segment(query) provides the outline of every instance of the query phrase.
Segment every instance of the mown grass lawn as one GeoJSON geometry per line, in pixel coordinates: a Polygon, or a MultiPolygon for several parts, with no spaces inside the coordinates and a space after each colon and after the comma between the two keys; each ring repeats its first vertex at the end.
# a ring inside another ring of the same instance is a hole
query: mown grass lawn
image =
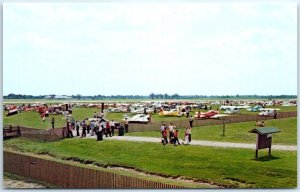
{"type": "Polygon", "coordinates": [[[53,142],[32,141],[27,139],[18,138],[4,141],[4,148],[14,149],[18,151],[29,152],[44,154],[46,153],[59,159],[72,157],[84,160],[90,160],[103,165],[118,165],[136,168],[143,171],[168,175],[169,176],[182,176],[229,187],[246,188],[295,188],[297,184],[297,152],[272,151],[272,158],[266,157],[268,150],[261,150],[259,153],[260,159],[254,160],[254,150],[242,149],[229,149],[194,146],[179,146],[175,147],[171,145],[164,146],[158,143],[132,142],[110,140],[98,141],[90,139],[65,139],[61,141],[53,142]]]}
{"type": "MultiPolygon", "coordinates": [[[[43,122],[38,112],[34,111],[30,111],[28,112],[22,112],[15,115],[9,116],[7,117],[5,112],[3,112],[3,119],[4,125],[17,125],[34,128],[42,129],[46,129],[51,127],[51,121],[52,115],[50,115],[51,116],[45,118],[45,122],[43,122]]],[[[93,108],[73,108],[73,112],[72,116],[77,120],[81,121],[85,118],[93,117],[94,112],[99,112],[99,109],[93,108]]],[[[64,116],[65,115],[53,115],[55,119],[55,127],[61,127],[66,126],[66,120],[64,116]]]]}
{"type": "MultiPolygon", "coordinates": [[[[250,121],[252,122],[234,123],[225,125],[225,136],[222,136],[223,125],[218,125],[195,127],[192,130],[192,139],[199,140],[205,140],[220,141],[231,142],[252,143],[256,143],[256,134],[247,132],[255,127],[255,121],[250,121]]],[[[272,139],[273,143],[278,144],[297,145],[297,117],[293,118],[275,119],[265,121],[266,127],[270,126],[271,127],[275,127],[279,128],[282,132],[273,134],[272,139]]],[[[129,133],[126,135],[135,136],[142,136],[157,137],[161,137],[161,132],[158,126],[157,131],[133,132],[129,133]]],[[[184,136],[184,129],[179,129],[179,137],[182,139],[184,136]]]]}

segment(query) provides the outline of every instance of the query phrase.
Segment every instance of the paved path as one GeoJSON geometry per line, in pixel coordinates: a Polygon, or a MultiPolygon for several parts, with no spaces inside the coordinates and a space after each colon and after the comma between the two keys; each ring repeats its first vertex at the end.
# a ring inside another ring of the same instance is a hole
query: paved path
{"type": "MultiPolygon", "coordinates": [[[[191,140],[193,141],[189,144],[191,145],[210,146],[215,147],[234,148],[241,148],[254,149],[256,148],[256,144],[239,143],[223,142],[214,141],[198,140],[191,140]]],[[[126,136],[115,136],[106,138],[104,135],[104,141],[105,139],[118,140],[134,141],[145,142],[152,142],[159,143],[161,142],[161,138],[151,137],[146,137],[126,136]]],[[[295,145],[278,145],[274,144],[276,145],[272,145],[272,150],[276,150],[293,151],[297,151],[297,146],[295,145]]],[[[96,136],[90,136],[88,133],[86,138],[92,138],[96,139],[96,136]]],[[[180,142],[182,141],[180,138],[180,142]]]]}

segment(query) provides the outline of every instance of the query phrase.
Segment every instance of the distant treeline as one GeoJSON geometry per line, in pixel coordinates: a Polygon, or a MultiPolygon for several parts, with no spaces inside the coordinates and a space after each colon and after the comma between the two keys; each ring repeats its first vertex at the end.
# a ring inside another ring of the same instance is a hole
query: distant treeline
{"type": "Polygon", "coordinates": [[[84,96],[79,94],[75,95],[68,96],[66,95],[57,95],[53,94],[47,95],[43,95],[35,96],[31,95],[15,94],[10,94],[6,96],[3,96],[4,99],[68,99],[89,100],[93,100],[114,99],[296,99],[298,95],[209,95],[211,96],[203,95],[187,95],[171,94],[173,95],[165,94],[156,94],[152,93],[147,96],[143,95],[114,95],[108,96],[104,95],[84,96]]]}

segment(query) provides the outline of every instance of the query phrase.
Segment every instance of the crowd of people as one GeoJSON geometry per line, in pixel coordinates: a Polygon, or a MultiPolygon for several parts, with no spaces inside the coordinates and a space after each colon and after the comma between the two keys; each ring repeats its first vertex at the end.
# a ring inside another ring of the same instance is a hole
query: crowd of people
{"type": "Polygon", "coordinates": [[[184,133],[184,143],[183,140],[180,144],[179,137],[179,131],[173,123],[171,123],[168,125],[164,124],[162,124],[160,128],[161,132],[161,139],[162,137],[161,143],[165,145],[169,143],[174,145],[175,146],[183,144],[184,145],[189,145],[189,144],[191,141],[191,135],[192,127],[186,127],[184,133]]]}
{"type": "MultiPolygon", "coordinates": [[[[124,134],[124,132],[128,133],[128,122],[126,118],[125,121],[124,121],[120,123],[113,120],[105,120],[102,113],[99,114],[95,112],[94,114],[94,118],[85,118],[81,121],[73,119],[75,118],[71,115],[69,115],[66,119],[66,135],[64,135],[68,138],[71,138],[75,136],[78,137],[82,138],[87,137],[87,133],[91,136],[97,135],[97,140],[103,140],[103,137],[113,137],[115,134],[115,130],[118,130],[119,136],[125,135],[124,134]]],[[[52,128],[54,128],[54,119],[52,116],[52,128]]]]}

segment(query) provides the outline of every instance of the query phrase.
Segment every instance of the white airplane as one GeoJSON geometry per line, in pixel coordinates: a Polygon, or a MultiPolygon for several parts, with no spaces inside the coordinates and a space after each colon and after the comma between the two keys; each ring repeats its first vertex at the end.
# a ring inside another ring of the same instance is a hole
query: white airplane
{"type": "Polygon", "coordinates": [[[280,109],[267,108],[263,108],[259,110],[262,111],[257,115],[264,116],[272,116],[276,113],[274,112],[280,110],[280,109]]]}
{"type": "Polygon", "coordinates": [[[140,114],[138,114],[132,117],[127,116],[129,115],[124,115],[124,118],[122,119],[124,122],[126,117],[127,119],[127,121],[133,123],[131,122],[142,123],[148,123],[149,121],[149,119],[150,115],[140,114]]]}
{"type": "Polygon", "coordinates": [[[262,106],[258,105],[256,105],[256,106],[248,108],[246,110],[251,112],[255,112],[260,111],[261,108],[262,110],[262,106]]]}
{"type": "Polygon", "coordinates": [[[286,101],[282,103],[282,106],[297,106],[297,104],[289,102],[286,102],[286,101]]]}
{"type": "MultiPolygon", "coordinates": [[[[145,108],[141,108],[137,109],[136,110],[132,108],[130,111],[130,113],[134,113],[138,114],[139,113],[144,113],[145,112],[145,108]]],[[[154,111],[154,109],[152,108],[146,108],[146,113],[153,113],[154,111]]]]}
{"type": "Polygon", "coordinates": [[[118,107],[116,108],[112,108],[111,107],[110,112],[127,112],[127,108],[125,107],[118,107]]]}
{"type": "Polygon", "coordinates": [[[232,108],[235,109],[233,108],[242,109],[246,109],[252,106],[244,105],[243,105],[241,106],[221,106],[220,108],[221,110],[232,109],[232,108]]]}
{"type": "Polygon", "coordinates": [[[223,113],[228,114],[236,114],[240,113],[240,109],[238,108],[227,108],[225,112],[223,113]]]}

